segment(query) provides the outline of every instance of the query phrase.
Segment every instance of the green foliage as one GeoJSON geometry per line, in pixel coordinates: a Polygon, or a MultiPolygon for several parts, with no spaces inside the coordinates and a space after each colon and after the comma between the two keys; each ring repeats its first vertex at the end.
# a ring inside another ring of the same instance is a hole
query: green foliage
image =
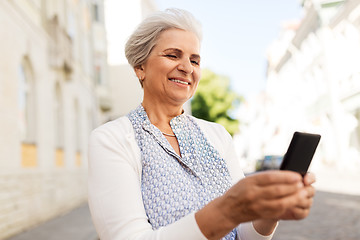
{"type": "Polygon", "coordinates": [[[228,132],[232,135],[238,131],[239,121],[236,119],[234,119],[228,114],[237,107],[241,100],[240,96],[230,89],[230,81],[227,77],[219,75],[209,70],[204,69],[202,73],[202,77],[200,81],[199,85],[195,94],[191,101],[192,113],[195,117],[214,122],[216,122],[224,126],[228,132]]]}

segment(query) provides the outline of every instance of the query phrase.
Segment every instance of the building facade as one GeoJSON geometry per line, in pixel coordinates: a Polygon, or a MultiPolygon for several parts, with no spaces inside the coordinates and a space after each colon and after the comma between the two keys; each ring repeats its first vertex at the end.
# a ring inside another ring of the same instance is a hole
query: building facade
{"type": "Polygon", "coordinates": [[[0,0],[0,35],[2,39],[0,47],[0,133],[0,239],[6,238],[27,229],[73,208],[86,201],[87,194],[86,190],[87,162],[86,158],[88,137],[91,130],[108,118],[107,113],[112,109],[108,92],[107,47],[104,20],[104,3],[100,0],[0,0]]]}
{"type": "Polygon", "coordinates": [[[157,10],[157,8],[153,0],[134,0],[130,2],[129,1],[107,0],[105,5],[106,13],[106,25],[108,30],[107,35],[108,43],[109,77],[111,93],[110,97],[113,104],[112,108],[109,114],[111,119],[126,115],[130,111],[137,107],[141,103],[143,96],[143,91],[132,67],[129,65],[125,56],[125,45],[128,38],[143,18],[157,10]]]}
{"type": "Polygon", "coordinates": [[[320,146],[317,152],[314,167],[334,167],[340,171],[355,172],[360,171],[360,23],[360,1],[356,0],[340,1],[314,0],[306,0],[302,2],[304,10],[304,18],[296,24],[289,24],[280,37],[269,49],[268,56],[267,86],[266,95],[270,100],[267,107],[272,116],[268,115],[267,127],[274,137],[280,131],[283,144],[289,141],[290,133],[297,130],[311,132],[316,132],[322,135],[320,146]]]}

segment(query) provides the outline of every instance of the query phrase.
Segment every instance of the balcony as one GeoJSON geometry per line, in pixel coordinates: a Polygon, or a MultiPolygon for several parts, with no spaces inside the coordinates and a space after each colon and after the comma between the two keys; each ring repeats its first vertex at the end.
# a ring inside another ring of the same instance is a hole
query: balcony
{"type": "Polygon", "coordinates": [[[47,32],[50,38],[48,51],[49,57],[49,63],[52,68],[59,70],[63,70],[67,74],[71,74],[73,70],[73,56],[72,51],[73,45],[72,40],[64,28],[61,27],[56,16],[52,17],[54,18],[48,20],[47,25],[47,32]]]}

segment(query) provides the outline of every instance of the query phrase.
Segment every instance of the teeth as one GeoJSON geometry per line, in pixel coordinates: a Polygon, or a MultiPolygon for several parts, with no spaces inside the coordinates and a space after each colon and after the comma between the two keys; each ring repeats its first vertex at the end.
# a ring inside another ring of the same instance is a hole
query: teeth
{"type": "Polygon", "coordinates": [[[190,83],[176,79],[170,79],[171,81],[183,84],[187,84],[187,85],[190,83]]]}

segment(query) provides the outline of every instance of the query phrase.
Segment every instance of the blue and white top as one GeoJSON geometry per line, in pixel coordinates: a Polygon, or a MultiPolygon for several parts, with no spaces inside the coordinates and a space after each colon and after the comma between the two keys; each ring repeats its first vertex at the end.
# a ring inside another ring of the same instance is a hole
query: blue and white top
{"type": "MultiPolygon", "coordinates": [[[[231,137],[221,125],[185,115],[178,116],[171,121],[171,126],[176,135],[180,145],[181,156],[177,156],[172,148],[157,128],[150,123],[143,109],[139,108],[127,116],[123,116],[102,125],[92,131],[89,141],[88,166],[88,200],[93,222],[100,239],[105,240],[201,240],[206,240],[195,219],[195,212],[213,198],[222,194],[230,185],[230,173],[232,185],[244,178],[231,137]]],[[[265,236],[259,234],[250,221],[236,226],[237,240],[270,240],[273,235],[265,236]]]]}
{"type": "MultiPolygon", "coordinates": [[[[178,140],[181,156],[177,154],[158,128],[151,123],[143,107],[141,105],[127,115],[134,129],[136,140],[140,149],[142,169],[141,190],[144,206],[148,219],[154,230],[172,223],[189,214],[200,209],[209,202],[222,194],[231,187],[231,178],[226,163],[217,150],[212,146],[203,133],[193,117],[183,114],[176,117],[171,120],[170,125],[178,140]]],[[[236,239],[236,229],[235,229],[222,239],[236,239]]]]}

